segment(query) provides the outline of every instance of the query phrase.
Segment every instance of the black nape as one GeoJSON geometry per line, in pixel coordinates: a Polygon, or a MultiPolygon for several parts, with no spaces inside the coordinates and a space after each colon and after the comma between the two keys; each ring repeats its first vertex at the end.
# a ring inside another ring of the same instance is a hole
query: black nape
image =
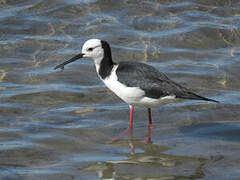
{"type": "Polygon", "coordinates": [[[100,77],[103,79],[104,79],[110,75],[114,64],[115,64],[112,60],[111,49],[109,44],[105,41],[101,40],[102,47],[104,51],[104,56],[100,64],[99,73],[100,77]]]}

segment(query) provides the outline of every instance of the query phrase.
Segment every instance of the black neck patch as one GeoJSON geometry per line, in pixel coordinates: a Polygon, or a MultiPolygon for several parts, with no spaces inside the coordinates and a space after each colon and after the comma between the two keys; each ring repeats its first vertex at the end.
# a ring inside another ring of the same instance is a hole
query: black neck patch
{"type": "Polygon", "coordinates": [[[106,41],[101,40],[102,47],[104,51],[104,55],[103,59],[100,64],[99,73],[100,77],[103,79],[104,79],[110,75],[114,64],[115,64],[112,60],[111,49],[109,45],[106,41]]]}

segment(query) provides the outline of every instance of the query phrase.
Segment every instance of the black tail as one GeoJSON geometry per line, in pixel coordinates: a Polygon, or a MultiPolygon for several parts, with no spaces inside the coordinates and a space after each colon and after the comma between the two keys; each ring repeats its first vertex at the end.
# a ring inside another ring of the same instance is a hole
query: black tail
{"type": "Polygon", "coordinates": [[[185,92],[178,97],[178,98],[187,99],[198,100],[211,101],[209,102],[221,103],[219,101],[207,98],[196,94],[192,92],[185,92]]]}

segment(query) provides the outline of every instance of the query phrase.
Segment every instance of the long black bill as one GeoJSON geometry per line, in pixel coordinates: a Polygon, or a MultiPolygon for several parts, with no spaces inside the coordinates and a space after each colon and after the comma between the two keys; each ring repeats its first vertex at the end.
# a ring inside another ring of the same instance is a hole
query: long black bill
{"type": "Polygon", "coordinates": [[[81,53],[68,60],[56,66],[54,69],[55,70],[59,68],[64,69],[64,66],[79,59],[83,57],[84,54],[81,53]]]}

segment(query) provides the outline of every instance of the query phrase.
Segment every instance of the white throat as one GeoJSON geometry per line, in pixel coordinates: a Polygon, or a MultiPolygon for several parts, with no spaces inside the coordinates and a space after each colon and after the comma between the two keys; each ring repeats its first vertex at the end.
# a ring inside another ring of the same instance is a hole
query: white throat
{"type": "Polygon", "coordinates": [[[100,57],[98,58],[94,58],[94,62],[97,74],[99,75],[99,71],[101,62],[103,58],[104,57],[100,57]]]}

